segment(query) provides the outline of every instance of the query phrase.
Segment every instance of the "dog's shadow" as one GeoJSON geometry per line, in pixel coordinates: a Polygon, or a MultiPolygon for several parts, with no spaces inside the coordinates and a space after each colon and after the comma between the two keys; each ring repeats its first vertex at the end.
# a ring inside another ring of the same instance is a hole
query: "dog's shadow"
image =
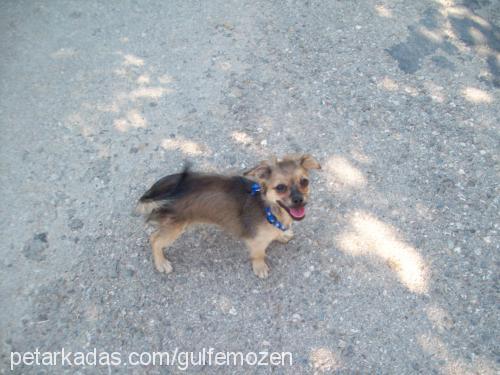
{"type": "MultiPolygon", "coordinates": [[[[191,274],[201,274],[219,276],[230,274],[246,275],[250,278],[255,277],[252,270],[248,251],[243,241],[236,238],[214,226],[206,225],[196,225],[189,229],[169,247],[164,250],[164,254],[171,262],[174,269],[168,276],[172,278],[189,276],[191,274]]],[[[267,255],[266,262],[273,268],[283,264],[285,256],[288,259],[296,257],[300,247],[295,245],[293,243],[283,244],[273,241],[266,250],[267,255]]]]}
{"type": "Polygon", "coordinates": [[[164,249],[164,253],[171,262],[174,268],[173,274],[177,273],[185,275],[194,272],[198,273],[203,272],[207,273],[214,272],[236,272],[239,265],[248,261],[248,253],[243,242],[238,240],[226,233],[216,227],[205,225],[198,225],[190,228],[168,248],[164,249]]]}

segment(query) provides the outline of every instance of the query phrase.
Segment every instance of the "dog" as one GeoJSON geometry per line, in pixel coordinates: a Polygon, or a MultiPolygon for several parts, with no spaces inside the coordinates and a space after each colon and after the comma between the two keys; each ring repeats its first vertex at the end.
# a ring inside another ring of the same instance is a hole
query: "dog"
{"type": "Polygon", "coordinates": [[[293,238],[292,222],[304,219],[306,206],[310,196],[309,172],[313,169],[321,169],[320,163],[310,155],[305,154],[263,161],[241,175],[229,176],[197,173],[190,171],[188,166],[180,173],[169,175],[158,180],[140,199],[137,207],[138,211],[146,216],[146,221],[156,224],[157,229],[150,237],[154,263],[157,270],[169,274],[172,270],[172,265],[164,255],[163,250],[172,244],[189,225],[200,223],[216,224],[244,241],[249,251],[253,272],[260,278],[268,278],[269,268],[265,261],[267,247],[274,239],[285,244],[293,238]]]}

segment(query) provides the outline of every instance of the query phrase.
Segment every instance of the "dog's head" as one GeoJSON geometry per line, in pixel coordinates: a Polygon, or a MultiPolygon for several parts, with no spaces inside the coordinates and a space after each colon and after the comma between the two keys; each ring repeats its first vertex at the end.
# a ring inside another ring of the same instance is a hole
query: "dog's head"
{"type": "Polygon", "coordinates": [[[298,156],[287,156],[281,160],[263,161],[243,174],[253,179],[261,185],[261,194],[264,200],[270,205],[277,205],[281,207],[295,220],[302,220],[305,216],[305,206],[308,202],[310,189],[309,184],[309,171],[312,169],[321,169],[320,164],[311,156],[306,154],[298,156]]]}

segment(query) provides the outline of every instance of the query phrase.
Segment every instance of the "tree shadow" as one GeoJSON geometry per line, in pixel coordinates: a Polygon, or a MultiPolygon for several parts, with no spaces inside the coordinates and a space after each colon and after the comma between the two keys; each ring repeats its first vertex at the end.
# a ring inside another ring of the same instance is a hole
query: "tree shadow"
{"type": "Polygon", "coordinates": [[[500,27],[475,13],[473,8],[480,8],[479,1],[468,1],[461,7],[450,9],[448,18],[455,32],[463,43],[471,47],[481,56],[486,58],[488,68],[490,72],[490,77],[481,77],[481,80],[491,85],[496,88],[500,88],[500,27]]]}
{"type": "Polygon", "coordinates": [[[457,55],[464,49],[456,42],[460,41],[466,46],[472,48],[477,55],[485,58],[489,74],[481,77],[482,81],[496,88],[500,87],[500,63],[499,59],[500,47],[500,28],[479,15],[474,11],[482,8],[482,2],[474,1],[467,1],[462,5],[441,5],[440,9],[428,8],[419,22],[408,27],[409,35],[405,41],[391,47],[387,51],[398,63],[399,68],[406,73],[413,74],[420,69],[425,58],[431,56],[434,64],[441,69],[455,70],[455,65],[443,56],[433,56],[438,49],[449,55],[457,55]]]}
{"type": "MultiPolygon", "coordinates": [[[[458,54],[458,48],[446,37],[442,35],[440,24],[440,13],[435,9],[429,7],[424,13],[420,21],[416,24],[408,27],[409,35],[406,41],[395,45],[388,49],[387,51],[398,63],[399,68],[406,73],[413,74],[420,69],[424,58],[433,54],[439,49],[450,55],[458,54]]],[[[454,67],[452,63],[448,61],[445,57],[441,56],[436,62],[440,66],[449,68],[454,67]]]]}

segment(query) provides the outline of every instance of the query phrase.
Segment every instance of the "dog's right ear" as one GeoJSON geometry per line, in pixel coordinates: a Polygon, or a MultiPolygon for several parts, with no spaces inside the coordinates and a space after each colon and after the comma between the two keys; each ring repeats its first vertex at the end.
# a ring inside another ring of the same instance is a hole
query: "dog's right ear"
{"type": "Polygon", "coordinates": [[[258,165],[244,172],[243,175],[246,176],[253,177],[259,180],[267,180],[270,176],[272,172],[272,168],[269,162],[267,161],[261,161],[258,165]]]}

